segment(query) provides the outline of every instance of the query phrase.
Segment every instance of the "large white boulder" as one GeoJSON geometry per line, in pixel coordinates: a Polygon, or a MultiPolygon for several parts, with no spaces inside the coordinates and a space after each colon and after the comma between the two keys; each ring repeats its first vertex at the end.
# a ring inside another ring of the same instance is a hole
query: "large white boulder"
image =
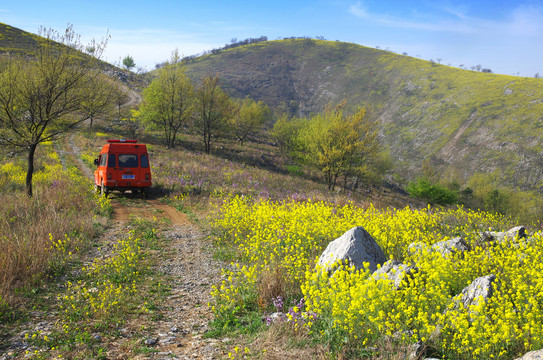
{"type": "Polygon", "coordinates": [[[492,297],[494,288],[494,283],[496,279],[496,276],[492,274],[486,276],[480,277],[474,280],[472,283],[462,290],[462,302],[465,308],[469,308],[470,305],[477,305],[481,300],[485,302],[492,297]]]}
{"type": "Polygon", "coordinates": [[[319,265],[327,270],[331,270],[333,265],[340,259],[343,263],[347,260],[358,270],[363,269],[365,263],[369,263],[369,269],[373,272],[377,270],[377,264],[383,265],[387,260],[382,250],[371,235],[362,227],[354,227],[330,243],[319,258],[319,265]]]}
{"type": "Polygon", "coordinates": [[[541,350],[535,350],[527,353],[521,357],[516,359],[517,360],[543,360],[543,349],[541,350]]]}

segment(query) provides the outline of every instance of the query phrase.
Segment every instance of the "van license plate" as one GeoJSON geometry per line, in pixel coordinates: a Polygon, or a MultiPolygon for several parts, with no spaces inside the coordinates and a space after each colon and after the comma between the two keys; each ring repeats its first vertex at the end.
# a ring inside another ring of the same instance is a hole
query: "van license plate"
{"type": "Polygon", "coordinates": [[[122,177],[123,181],[125,179],[135,179],[135,175],[133,174],[123,174],[122,177]]]}

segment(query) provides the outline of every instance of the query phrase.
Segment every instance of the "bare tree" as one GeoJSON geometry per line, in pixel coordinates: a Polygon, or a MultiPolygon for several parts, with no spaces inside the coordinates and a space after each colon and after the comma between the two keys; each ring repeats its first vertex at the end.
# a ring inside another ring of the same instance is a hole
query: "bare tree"
{"type": "Polygon", "coordinates": [[[74,33],[72,26],[68,26],[64,34],[42,28],[39,33],[45,38],[41,39],[34,58],[12,56],[0,77],[0,144],[27,152],[26,192],[32,197],[32,181],[34,169],[34,157],[37,146],[41,143],[52,140],[59,135],[68,131],[89,117],[82,103],[92,95],[95,82],[99,81],[99,59],[106,45],[106,40],[100,43],[92,42],[86,49],[93,49],[93,56],[85,56],[82,52],[85,48],[81,45],[79,37],[74,33]]]}
{"type": "Polygon", "coordinates": [[[112,96],[112,100],[117,108],[117,119],[120,119],[122,117],[121,110],[122,106],[127,103],[130,99],[129,93],[129,89],[123,86],[117,86],[114,90],[112,96]]]}
{"type": "Polygon", "coordinates": [[[82,109],[89,119],[89,129],[92,129],[93,122],[95,118],[103,115],[113,110],[115,97],[118,87],[111,79],[106,77],[105,75],[100,74],[96,77],[100,80],[87,84],[90,88],[85,92],[89,95],[82,100],[81,105],[82,109]]]}

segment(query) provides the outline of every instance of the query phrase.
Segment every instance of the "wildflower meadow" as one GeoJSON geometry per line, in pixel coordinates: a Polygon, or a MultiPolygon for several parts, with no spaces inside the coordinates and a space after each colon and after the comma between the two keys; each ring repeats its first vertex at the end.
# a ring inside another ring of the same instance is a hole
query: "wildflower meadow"
{"type": "Polygon", "coordinates": [[[481,246],[481,232],[489,230],[507,230],[514,225],[508,217],[464,209],[411,208],[379,210],[371,206],[361,207],[350,204],[340,206],[325,202],[252,200],[243,196],[226,199],[213,223],[218,238],[217,245],[224,256],[236,261],[223,269],[223,281],[213,289],[216,329],[235,329],[256,313],[265,315],[268,326],[276,326],[269,316],[281,307],[294,332],[301,333],[326,346],[331,353],[352,358],[400,358],[408,354],[413,344],[419,342],[428,354],[445,359],[511,359],[543,346],[543,271],[543,242],[539,233],[531,233],[527,239],[512,239],[489,246],[481,246]],[[387,279],[374,279],[368,269],[356,270],[347,264],[339,264],[332,275],[316,266],[318,257],[329,243],[354,226],[362,226],[373,236],[388,258],[416,266],[417,270],[397,287],[387,279]],[[487,302],[479,301],[467,307],[461,303],[462,290],[475,279],[490,274],[496,275],[494,292],[487,302]],[[444,255],[430,247],[435,243],[459,236],[472,246],[470,251],[444,255]]]}

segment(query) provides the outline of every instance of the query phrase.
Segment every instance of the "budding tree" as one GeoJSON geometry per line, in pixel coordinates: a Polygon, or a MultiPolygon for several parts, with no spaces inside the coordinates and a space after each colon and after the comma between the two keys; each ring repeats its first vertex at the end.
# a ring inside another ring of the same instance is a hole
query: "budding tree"
{"type": "Polygon", "coordinates": [[[247,97],[239,103],[234,114],[230,119],[229,122],[234,134],[242,146],[249,136],[259,129],[270,115],[270,111],[267,105],[262,101],[257,102],[247,97]]]}
{"type": "Polygon", "coordinates": [[[190,79],[186,76],[180,61],[179,53],[175,50],[171,59],[166,65],[158,70],[158,75],[147,88],[143,91],[143,102],[140,107],[140,116],[150,125],[162,131],[165,137],[167,148],[174,148],[177,135],[183,125],[187,125],[193,113],[194,105],[194,88],[190,79]]]}
{"type": "Polygon", "coordinates": [[[232,102],[226,93],[220,88],[218,76],[210,75],[203,77],[196,91],[196,97],[195,110],[193,118],[193,129],[201,138],[204,144],[205,152],[210,154],[211,145],[221,134],[234,112],[234,107],[232,102]]]}
{"type": "Polygon", "coordinates": [[[307,162],[319,168],[323,173],[329,189],[333,191],[340,175],[361,173],[364,169],[368,157],[374,156],[378,148],[377,137],[377,123],[369,119],[364,108],[359,108],[354,114],[346,114],[343,109],[346,103],[344,102],[335,107],[328,105],[323,113],[313,116],[308,120],[306,125],[299,130],[298,140],[307,162]]]}

